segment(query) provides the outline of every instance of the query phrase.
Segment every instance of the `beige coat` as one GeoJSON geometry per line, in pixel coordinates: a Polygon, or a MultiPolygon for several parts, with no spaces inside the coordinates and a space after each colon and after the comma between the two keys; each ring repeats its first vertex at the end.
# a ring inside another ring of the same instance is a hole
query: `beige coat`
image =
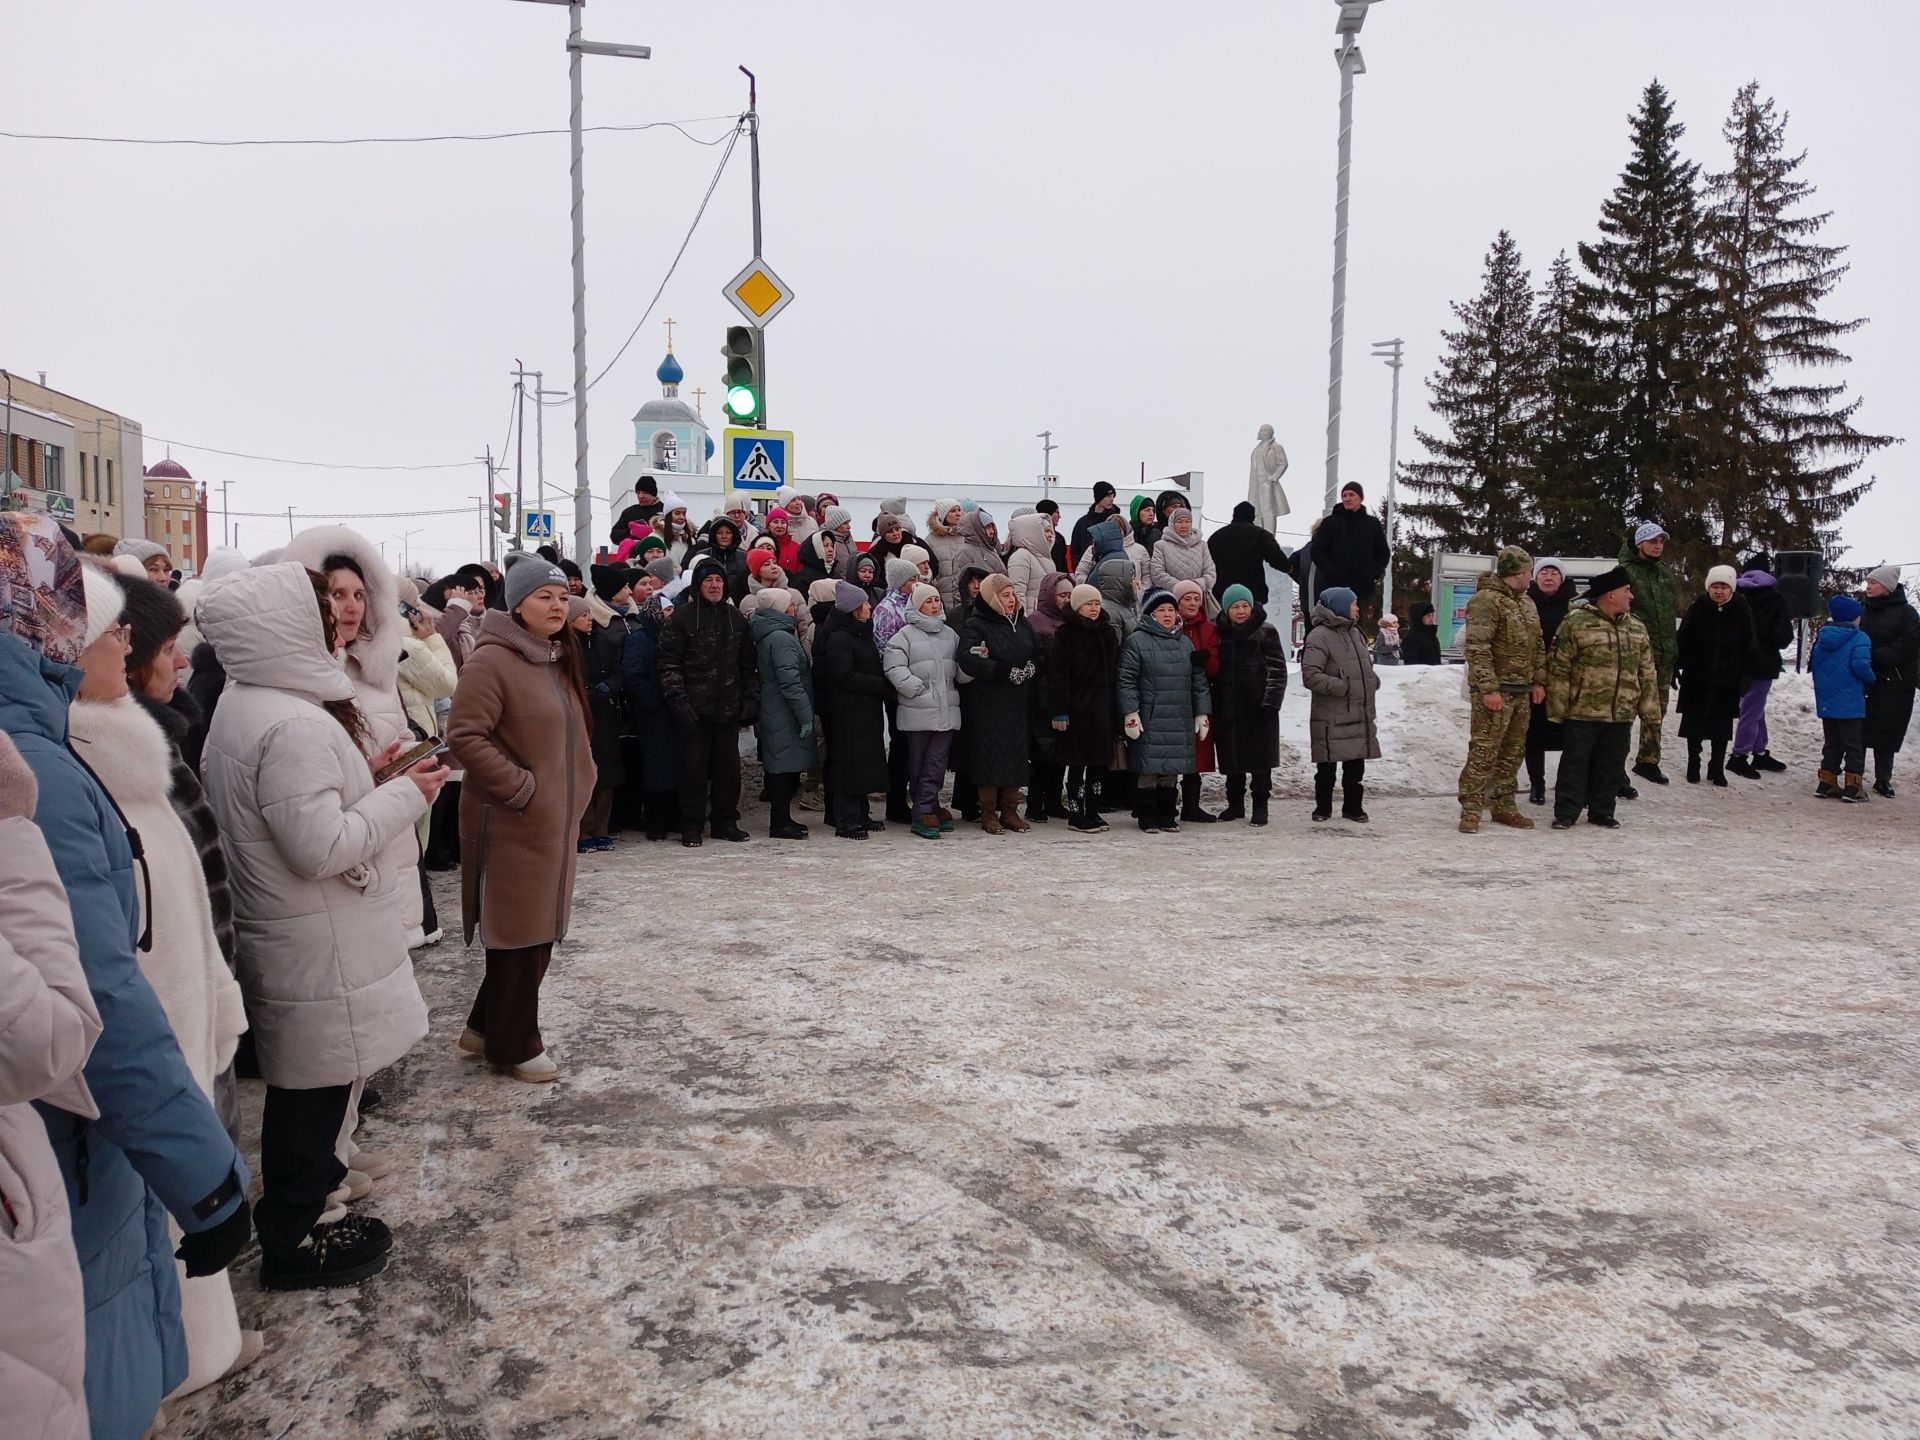
{"type": "Polygon", "coordinates": [[[1375,695],[1380,683],[1365,641],[1355,623],[1347,616],[1337,616],[1323,605],[1313,607],[1314,627],[1301,648],[1300,663],[1302,680],[1311,693],[1310,721],[1311,755],[1316,764],[1380,758],[1375,695]]]}
{"type": "MultiPolygon", "coordinates": [[[[171,747],[157,723],[129,696],[110,702],[76,701],[70,708],[70,740],[141,838],[145,867],[135,869],[144,913],[150,917],[152,946],[137,958],[164,1011],[195,1082],[212,1103],[214,1078],[229,1065],[246,1022],[240,987],[226,966],[217,941],[204,875],[193,840],[170,802],[171,747]]],[[[174,1394],[190,1393],[218,1380],[240,1355],[241,1333],[227,1272],[190,1279],[176,1261],[182,1288],[182,1318],[188,1346],[188,1376],[174,1394]]],[[[180,1242],[180,1226],[170,1220],[173,1243],[180,1242]]]]}
{"type": "Polygon", "coordinates": [[[412,868],[392,864],[396,836],[413,849],[412,824],[428,805],[419,788],[403,776],[375,788],[367,759],[320,702],[354,698],[354,683],[324,651],[320,615],[303,567],[280,562],[211,582],[198,605],[201,628],[225,664],[229,683],[209,733],[201,771],[232,865],[239,977],[254,1026],[263,1077],[272,1085],[296,1089],[350,1083],[401,1058],[427,1031],[427,1014],[404,946],[400,916],[403,893],[419,894],[412,868]]]}
{"type": "Polygon", "coordinates": [[[0,1247],[0,1408],[7,1432],[59,1440],[87,1440],[89,1428],[84,1392],[85,1308],[64,1183],[41,1118],[28,1103],[38,1098],[90,1119],[99,1115],[80,1073],[102,1028],[78,954],[68,901],[41,833],[29,818],[37,804],[34,777],[9,738],[0,731],[0,914],[0,1192],[15,1212],[0,1247]]]}
{"type": "Polygon", "coordinates": [[[564,939],[569,924],[579,822],[594,789],[595,775],[586,717],[555,659],[553,643],[537,639],[504,612],[487,611],[475,649],[465,665],[449,716],[448,737],[456,763],[466,771],[459,803],[464,937],[493,949],[520,949],[564,939]]]}

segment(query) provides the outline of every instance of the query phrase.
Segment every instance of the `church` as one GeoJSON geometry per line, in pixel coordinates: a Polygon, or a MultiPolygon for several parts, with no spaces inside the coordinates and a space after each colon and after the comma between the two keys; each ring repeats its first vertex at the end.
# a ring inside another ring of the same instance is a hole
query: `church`
{"type": "MultiPolygon", "coordinates": [[[[705,391],[694,389],[695,406],[678,397],[686,374],[672,352],[669,334],[669,350],[655,372],[662,394],[643,403],[633,417],[634,452],[624,457],[609,480],[605,497],[615,512],[632,502],[635,481],[643,474],[706,476],[717,446],[696,404],[705,391]]],[[[686,488],[703,492],[714,487],[698,485],[686,488]]],[[[671,488],[672,481],[662,479],[661,490],[671,488]]]]}

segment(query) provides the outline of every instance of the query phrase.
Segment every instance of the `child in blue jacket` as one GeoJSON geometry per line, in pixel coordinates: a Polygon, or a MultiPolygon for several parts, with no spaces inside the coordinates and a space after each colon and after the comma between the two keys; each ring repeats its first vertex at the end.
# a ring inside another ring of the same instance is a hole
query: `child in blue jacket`
{"type": "Polygon", "coordinates": [[[1857,627],[1863,606],[1848,595],[1835,595],[1828,603],[1829,622],[1822,627],[1812,646],[1811,669],[1815,684],[1817,712],[1823,727],[1823,749],[1817,796],[1857,803],[1866,799],[1862,787],[1865,761],[1864,726],[1866,689],[1875,679],[1870,638],[1857,627]],[[1844,761],[1844,784],[1840,781],[1844,761]]]}

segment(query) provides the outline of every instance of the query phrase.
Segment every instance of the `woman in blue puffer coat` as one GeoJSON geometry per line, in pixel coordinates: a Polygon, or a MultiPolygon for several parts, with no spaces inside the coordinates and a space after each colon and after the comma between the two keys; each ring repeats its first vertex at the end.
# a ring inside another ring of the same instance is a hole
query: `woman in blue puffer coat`
{"type": "Polygon", "coordinates": [[[1209,734],[1212,702],[1205,671],[1193,663],[1196,651],[1183,628],[1174,596],[1166,590],[1154,589],[1143,599],[1140,623],[1121,648],[1117,678],[1117,700],[1128,742],[1129,770],[1141,780],[1136,809],[1141,830],[1151,833],[1179,831],[1177,778],[1196,769],[1196,741],[1209,734]]]}
{"type": "Polygon", "coordinates": [[[186,1233],[178,1253],[193,1276],[224,1269],[250,1237],[249,1172],[188,1066],[135,954],[144,937],[129,834],[102,788],[67,743],[68,708],[88,663],[125,664],[119,588],[98,571],[87,575],[55,525],[43,516],[0,514],[0,723],[34,773],[39,792],[34,816],[66,886],[81,959],[103,1029],[82,1074],[100,1115],[92,1120],[44,1103],[38,1105],[67,1188],[86,1302],[86,1397],[94,1440],[134,1440],[146,1430],[164,1398],[188,1373],[179,1286],[166,1220],[170,1213],[186,1233]]]}

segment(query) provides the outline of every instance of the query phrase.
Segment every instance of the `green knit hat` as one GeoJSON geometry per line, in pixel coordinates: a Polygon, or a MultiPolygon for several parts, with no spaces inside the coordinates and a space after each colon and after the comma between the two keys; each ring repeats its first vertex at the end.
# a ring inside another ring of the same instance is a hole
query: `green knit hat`
{"type": "Polygon", "coordinates": [[[1530,554],[1517,545],[1507,545],[1501,549],[1497,556],[1496,567],[1498,576],[1504,579],[1523,572],[1532,572],[1533,560],[1530,554]]]}
{"type": "Polygon", "coordinates": [[[1153,503],[1149,496],[1137,496],[1131,501],[1129,509],[1129,518],[1136,526],[1139,521],[1139,515],[1142,508],[1153,503]]]}

